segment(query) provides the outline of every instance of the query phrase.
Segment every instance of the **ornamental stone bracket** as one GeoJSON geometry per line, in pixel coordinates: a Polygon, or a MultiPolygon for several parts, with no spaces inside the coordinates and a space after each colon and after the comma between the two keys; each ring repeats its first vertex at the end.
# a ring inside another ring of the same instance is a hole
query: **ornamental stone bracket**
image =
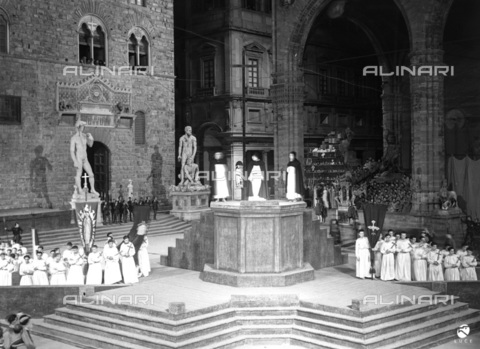
{"type": "Polygon", "coordinates": [[[56,99],[56,107],[59,114],[59,119],[62,120],[62,115],[67,114],[69,115],[76,114],[76,120],[82,120],[86,122],[87,126],[96,127],[117,127],[122,119],[129,119],[131,125],[135,117],[132,108],[132,93],[130,89],[122,88],[118,88],[112,85],[108,80],[98,76],[91,76],[78,82],[72,83],[57,82],[56,99]]]}

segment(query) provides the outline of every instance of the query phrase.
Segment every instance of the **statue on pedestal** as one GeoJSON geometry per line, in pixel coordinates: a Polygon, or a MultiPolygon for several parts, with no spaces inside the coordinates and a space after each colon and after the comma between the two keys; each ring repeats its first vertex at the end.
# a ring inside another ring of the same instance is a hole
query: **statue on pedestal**
{"type": "Polygon", "coordinates": [[[129,179],[129,184],[127,186],[127,194],[128,198],[133,198],[133,186],[132,181],[133,180],[129,179]]]}
{"type": "Polygon", "coordinates": [[[76,133],[71,137],[70,144],[70,151],[73,162],[76,169],[75,183],[78,191],[82,188],[81,183],[81,177],[83,169],[87,172],[89,180],[90,186],[90,192],[93,194],[100,195],[95,190],[95,185],[94,175],[91,166],[88,161],[87,154],[87,145],[92,148],[94,141],[93,136],[89,133],[85,134],[83,131],[85,127],[86,122],[78,120],[75,125],[76,129],[76,133]]]}
{"type": "Polygon", "coordinates": [[[441,209],[446,211],[457,206],[457,195],[455,191],[448,191],[448,183],[446,179],[444,179],[442,183],[442,185],[439,192],[439,196],[441,205],[441,209]]]}
{"type": "Polygon", "coordinates": [[[196,137],[192,135],[192,126],[185,126],[185,134],[180,139],[179,144],[178,157],[178,161],[181,161],[181,172],[180,170],[181,178],[180,185],[182,185],[184,181],[184,167],[188,159],[191,158],[193,162],[195,157],[197,148],[197,144],[196,137]]]}

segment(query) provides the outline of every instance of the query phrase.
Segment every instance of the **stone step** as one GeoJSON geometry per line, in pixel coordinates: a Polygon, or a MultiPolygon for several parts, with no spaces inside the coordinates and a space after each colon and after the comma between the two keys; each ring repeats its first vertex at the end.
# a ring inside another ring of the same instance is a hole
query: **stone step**
{"type": "Polygon", "coordinates": [[[47,323],[42,323],[33,327],[32,334],[51,339],[63,343],[75,346],[80,348],[87,349],[148,349],[147,347],[135,345],[123,341],[118,339],[107,338],[89,333],[87,334],[77,330],[68,328],[55,326],[47,323]]]}

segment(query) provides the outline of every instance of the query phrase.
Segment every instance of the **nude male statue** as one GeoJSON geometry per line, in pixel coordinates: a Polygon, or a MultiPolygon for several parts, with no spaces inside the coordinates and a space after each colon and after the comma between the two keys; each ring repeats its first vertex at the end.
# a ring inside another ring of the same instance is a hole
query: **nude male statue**
{"type": "Polygon", "coordinates": [[[185,126],[185,134],[180,138],[179,147],[178,153],[179,153],[178,157],[178,161],[181,161],[181,169],[180,173],[181,175],[181,179],[180,183],[184,183],[184,167],[186,163],[187,159],[191,158],[193,163],[196,153],[197,147],[197,143],[196,139],[192,134],[192,130],[191,126],[185,126]]]}
{"type": "Polygon", "coordinates": [[[81,187],[81,177],[82,171],[84,168],[89,177],[90,188],[91,188],[90,192],[98,195],[98,193],[95,189],[94,185],[95,181],[93,172],[91,166],[88,161],[87,154],[87,145],[92,148],[94,141],[93,136],[89,133],[85,134],[83,131],[85,127],[86,122],[78,120],[75,125],[77,132],[71,137],[70,144],[70,151],[74,166],[77,170],[75,178],[75,182],[77,189],[80,194],[81,187]]]}

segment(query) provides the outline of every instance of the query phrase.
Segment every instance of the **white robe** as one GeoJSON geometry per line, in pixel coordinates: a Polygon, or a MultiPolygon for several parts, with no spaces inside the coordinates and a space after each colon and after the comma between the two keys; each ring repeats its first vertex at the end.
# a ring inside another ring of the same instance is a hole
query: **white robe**
{"type": "Polygon", "coordinates": [[[390,281],[395,279],[395,262],[394,253],[396,249],[393,242],[389,241],[390,242],[384,242],[381,247],[382,259],[381,274],[380,279],[386,281],[390,281]]]}
{"type": "Polygon", "coordinates": [[[121,246],[119,253],[120,253],[122,264],[122,268],[123,280],[125,284],[130,283],[138,283],[138,273],[133,256],[135,255],[135,249],[132,243],[130,242],[127,244],[123,243],[121,246]]]}
{"type": "Polygon", "coordinates": [[[469,256],[467,255],[462,258],[461,262],[462,268],[460,271],[460,276],[461,280],[468,281],[475,281],[477,280],[477,276],[475,268],[477,266],[477,262],[474,256],[469,256]]]}
{"type": "Polygon", "coordinates": [[[427,281],[427,252],[423,247],[419,246],[417,246],[417,247],[413,249],[413,255],[412,253],[413,261],[413,265],[414,277],[415,281],[427,281]]]}
{"type": "Polygon", "coordinates": [[[147,248],[148,246],[148,238],[145,236],[142,244],[138,252],[138,256],[139,266],[140,270],[143,275],[144,276],[148,276],[151,271],[151,269],[149,257],[147,248]]]}
{"type": "Polygon", "coordinates": [[[295,200],[301,198],[302,198],[301,195],[296,192],[296,168],[292,166],[288,166],[287,169],[288,176],[287,177],[287,189],[286,198],[289,200],[295,200]]]}
{"type": "Polygon", "coordinates": [[[59,260],[61,261],[59,262],[54,261],[50,263],[49,268],[51,277],[50,281],[50,285],[65,285],[67,284],[66,279],[66,272],[67,268],[64,263],[63,260],[59,260]]]}
{"type": "Polygon", "coordinates": [[[9,260],[5,259],[0,259],[0,286],[12,286],[12,273],[14,269],[13,265],[9,260]]]}
{"type": "Polygon", "coordinates": [[[72,254],[70,258],[69,257],[68,262],[70,266],[68,271],[67,280],[67,284],[70,285],[75,285],[82,284],[82,285],[85,283],[83,271],[83,266],[85,262],[83,258],[78,254],[72,254]]]}
{"type": "Polygon", "coordinates": [[[443,268],[442,264],[444,256],[443,255],[439,250],[433,250],[428,253],[427,260],[429,265],[428,274],[428,281],[444,281],[443,268]]]}
{"type": "Polygon", "coordinates": [[[397,257],[395,267],[395,279],[399,281],[411,281],[411,258],[410,253],[412,249],[410,241],[406,239],[399,239],[397,242],[396,252],[397,250],[397,257]]]}
{"type": "Polygon", "coordinates": [[[228,197],[229,197],[228,185],[227,180],[227,166],[224,164],[215,164],[214,167],[214,194],[213,198],[216,199],[224,199],[228,197]]]}
{"type": "Polygon", "coordinates": [[[248,179],[251,183],[252,187],[252,198],[257,199],[259,198],[259,193],[261,188],[262,182],[264,179],[263,173],[261,169],[260,165],[253,165],[252,168],[251,172],[248,178],[248,179]]]}
{"type": "Polygon", "coordinates": [[[363,278],[370,276],[369,269],[370,271],[370,258],[369,243],[367,238],[363,237],[356,240],[355,251],[355,255],[357,259],[356,262],[356,277],[363,278]]]}
{"type": "Polygon", "coordinates": [[[87,275],[86,284],[89,285],[102,284],[102,272],[103,272],[101,263],[103,259],[101,254],[100,252],[96,252],[96,253],[91,252],[88,257],[88,271],[87,275]]]}
{"type": "Polygon", "coordinates": [[[385,242],[383,240],[379,240],[376,244],[374,249],[373,249],[375,252],[374,256],[375,260],[374,259],[375,276],[377,277],[381,277],[382,257],[382,253],[381,251],[382,247],[385,242]]]}
{"type": "Polygon", "coordinates": [[[114,244],[111,248],[107,245],[104,249],[103,256],[105,261],[104,284],[108,285],[109,284],[113,284],[118,282],[122,280],[122,277],[120,269],[119,260],[119,252],[116,246],[114,244]]]}
{"type": "Polygon", "coordinates": [[[446,256],[444,260],[445,272],[445,281],[458,281],[460,280],[460,276],[459,269],[460,263],[459,256],[454,254],[455,255],[450,255],[446,256]]]}
{"type": "Polygon", "coordinates": [[[463,270],[464,268],[462,262],[463,257],[466,256],[467,256],[467,252],[462,249],[459,249],[456,253],[456,255],[460,257],[460,261],[459,272],[461,280],[463,280],[462,277],[463,270]]]}
{"type": "Polygon", "coordinates": [[[28,263],[24,262],[20,264],[19,273],[22,276],[20,281],[20,285],[22,286],[33,285],[33,281],[32,276],[34,271],[34,267],[32,261],[27,264],[28,263]]]}
{"type": "Polygon", "coordinates": [[[46,261],[42,259],[38,259],[33,261],[34,271],[32,278],[34,286],[35,285],[49,285],[48,277],[47,272],[47,268],[46,261]]]}

